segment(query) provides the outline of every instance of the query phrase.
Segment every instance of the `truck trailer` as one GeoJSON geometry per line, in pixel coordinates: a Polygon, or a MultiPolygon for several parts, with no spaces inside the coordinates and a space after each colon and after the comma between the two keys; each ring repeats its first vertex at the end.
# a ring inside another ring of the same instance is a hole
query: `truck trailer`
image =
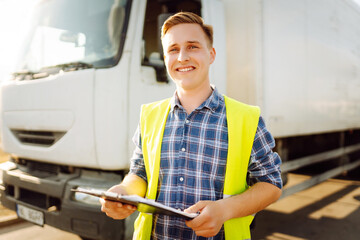
{"type": "Polygon", "coordinates": [[[176,87],[167,74],[164,64],[160,39],[160,28],[166,17],[180,11],[190,11],[201,15],[214,29],[214,46],[217,52],[216,60],[211,67],[210,80],[220,92],[245,103],[259,106],[268,128],[276,139],[278,151],[284,162],[282,169],[284,173],[315,164],[322,164],[318,175],[303,184],[284,190],[284,197],[346,171],[356,168],[360,165],[360,29],[360,7],[352,0],[121,0],[42,0],[35,5],[31,21],[12,76],[2,83],[0,94],[0,126],[1,148],[11,156],[8,162],[1,164],[2,181],[0,191],[2,205],[16,211],[19,217],[39,225],[46,224],[78,235],[84,239],[131,239],[134,216],[124,220],[114,220],[101,213],[98,199],[70,191],[79,187],[105,190],[120,182],[127,173],[133,149],[132,136],[138,124],[140,105],[172,96],[176,87]]]}

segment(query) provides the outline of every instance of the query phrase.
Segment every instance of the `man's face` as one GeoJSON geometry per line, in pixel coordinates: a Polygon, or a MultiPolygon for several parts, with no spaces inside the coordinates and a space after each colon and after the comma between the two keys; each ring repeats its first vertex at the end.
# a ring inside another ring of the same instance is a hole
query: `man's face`
{"type": "Polygon", "coordinates": [[[209,68],[215,58],[216,54],[214,48],[210,47],[206,36],[201,27],[197,24],[180,24],[170,28],[163,38],[162,41],[164,52],[165,65],[169,74],[178,87],[184,90],[190,90],[209,86],[209,68]]]}

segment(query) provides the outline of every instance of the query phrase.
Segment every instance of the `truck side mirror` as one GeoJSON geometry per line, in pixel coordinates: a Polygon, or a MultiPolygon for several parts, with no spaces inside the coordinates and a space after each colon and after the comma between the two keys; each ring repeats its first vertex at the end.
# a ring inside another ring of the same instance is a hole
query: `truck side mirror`
{"type": "Polygon", "coordinates": [[[84,47],[86,43],[86,38],[85,34],[81,33],[77,33],[69,31],[65,31],[61,33],[59,37],[59,40],[63,42],[71,43],[75,44],[76,47],[84,47]]]}

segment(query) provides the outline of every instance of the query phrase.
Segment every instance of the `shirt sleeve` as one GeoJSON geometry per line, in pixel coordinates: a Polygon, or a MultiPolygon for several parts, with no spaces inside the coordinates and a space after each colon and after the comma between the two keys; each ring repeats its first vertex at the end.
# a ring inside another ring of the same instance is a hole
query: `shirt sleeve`
{"type": "Polygon", "coordinates": [[[132,157],[131,158],[130,169],[129,173],[132,174],[134,174],[138,176],[147,182],[147,179],[145,167],[142,150],[141,141],[140,126],[138,126],[136,130],[132,140],[135,146],[132,157]]]}
{"type": "Polygon", "coordinates": [[[281,189],[282,187],[281,171],[280,170],[281,159],[277,153],[272,151],[275,146],[275,141],[273,137],[270,132],[266,128],[265,123],[262,117],[260,116],[258,125],[252,149],[248,170],[248,182],[250,186],[258,182],[267,182],[272,184],[276,186],[281,189]]]}

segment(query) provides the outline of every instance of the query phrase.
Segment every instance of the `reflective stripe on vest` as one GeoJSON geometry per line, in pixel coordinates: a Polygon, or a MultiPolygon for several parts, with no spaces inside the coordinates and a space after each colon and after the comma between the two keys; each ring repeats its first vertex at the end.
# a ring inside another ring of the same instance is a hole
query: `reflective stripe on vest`
{"type": "MultiPolygon", "coordinates": [[[[260,110],[258,107],[250,106],[224,96],[225,100],[228,130],[228,152],[224,186],[224,197],[239,194],[245,191],[248,187],[246,182],[247,170],[251,152],[260,114],[260,110]]],[[[147,104],[142,106],[140,124],[142,149],[148,183],[146,198],[155,200],[157,192],[160,166],[160,162],[161,146],[166,122],[170,108],[170,99],[166,99],[158,102],[147,104]]],[[[225,239],[250,239],[250,226],[253,216],[248,216],[229,220],[224,223],[225,239]]],[[[152,214],[140,213],[135,222],[135,227],[133,239],[140,240],[149,240],[151,236],[152,226],[152,214]]]]}

